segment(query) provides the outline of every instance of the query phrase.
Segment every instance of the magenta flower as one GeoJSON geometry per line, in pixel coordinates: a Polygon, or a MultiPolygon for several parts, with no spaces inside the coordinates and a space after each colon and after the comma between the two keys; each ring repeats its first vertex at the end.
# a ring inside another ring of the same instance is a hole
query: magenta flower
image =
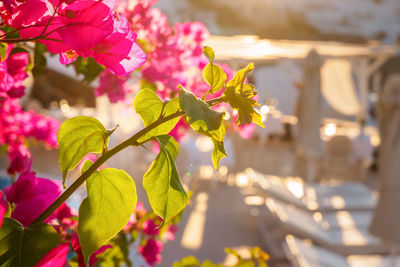
{"type": "Polygon", "coordinates": [[[0,15],[3,20],[9,25],[14,28],[19,28],[31,25],[37,21],[48,12],[48,8],[46,4],[47,1],[41,0],[29,0],[25,1],[13,0],[4,0],[0,2],[0,15]]]}
{"type": "MultiPolygon", "coordinates": [[[[44,178],[37,177],[33,172],[28,171],[21,174],[16,182],[8,188],[6,190],[7,201],[15,204],[15,208],[12,212],[11,217],[15,219],[24,225],[28,225],[48,207],[62,192],[62,184],[58,181],[54,181],[44,178]]],[[[57,211],[46,220],[48,221],[56,217],[57,211]]]]}
{"type": "Polygon", "coordinates": [[[124,232],[128,232],[130,231],[132,226],[136,223],[137,223],[136,214],[134,213],[133,212],[130,216],[128,223],[124,226],[123,230],[124,232]]]}
{"type": "Polygon", "coordinates": [[[153,266],[156,263],[160,263],[161,261],[161,254],[163,247],[163,243],[160,241],[152,239],[149,239],[144,246],[139,247],[139,252],[145,259],[148,264],[153,266]]]}
{"type": "Polygon", "coordinates": [[[142,226],[144,233],[148,235],[152,235],[154,236],[159,234],[159,225],[155,224],[153,220],[149,219],[144,222],[143,222],[142,226]]]}
{"type": "Polygon", "coordinates": [[[171,225],[169,225],[165,233],[166,236],[168,240],[172,241],[175,240],[175,233],[176,233],[178,229],[177,225],[173,224],[171,225]]]}
{"type": "Polygon", "coordinates": [[[9,154],[8,155],[10,163],[10,167],[6,170],[11,174],[20,173],[27,171],[30,166],[31,161],[30,160],[31,155],[30,152],[26,146],[22,144],[17,144],[19,145],[14,145],[10,146],[8,150],[9,154]]]}
{"type": "Polygon", "coordinates": [[[35,27],[24,28],[20,30],[21,37],[26,38],[38,37],[45,31],[44,35],[47,39],[38,40],[45,45],[50,52],[55,53],[60,53],[60,62],[63,64],[69,64],[76,60],[77,56],[86,57],[94,57],[97,62],[103,65],[111,72],[117,75],[125,75],[141,66],[147,59],[146,54],[136,45],[136,35],[129,30],[128,20],[121,15],[114,15],[115,1],[113,0],[102,1],[90,0],[77,0],[70,3],[63,3],[59,9],[57,14],[53,17],[51,12],[46,13],[41,19],[34,22],[35,27]]]}
{"type": "MultiPolygon", "coordinates": [[[[78,261],[79,267],[85,267],[84,257],[82,253],[81,246],[79,242],[79,239],[77,234],[75,233],[73,237],[72,236],[72,240],[71,244],[73,248],[77,254],[78,261]]],[[[96,264],[98,260],[97,257],[99,255],[107,250],[107,249],[113,247],[110,245],[105,245],[100,248],[90,256],[89,263],[89,267],[90,267],[96,264]]]]}
{"type": "Polygon", "coordinates": [[[66,261],[69,250],[69,244],[67,243],[62,243],[48,252],[36,265],[35,263],[35,267],[61,267],[65,266],[66,261]]]}
{"type": "Polygon", "coordinates": [[[112,33],[114,23],[112,11],[110,7],[100,1],[86,0],[78,0],[68,5],[60,10],[60,21],[64,26],[59,29],[58,32],[63,41],[69,46],[69,48],[77,51],[94,47],[112,33]]]}
{"type": "Polygon", "coordinates": [[[108,71],[103,71],[99,77],[99,86],[95,90],[95,96],[101,96],[105,94],[107,95],[111,103],[116,103],[125,100],[127,94],[132,91],[128,85],[127,81],[129,76],[117,76],[108,71]]]}

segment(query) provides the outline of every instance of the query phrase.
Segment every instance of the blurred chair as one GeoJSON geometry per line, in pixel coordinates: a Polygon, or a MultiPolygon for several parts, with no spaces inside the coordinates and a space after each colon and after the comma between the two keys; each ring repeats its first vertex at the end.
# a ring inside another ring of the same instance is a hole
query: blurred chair
{"type": "Polygon", "coordinates": [[[374,255],[354,255],[344,256],[315,245],[308,240],[304,240],[291,235],[287,235],[284,242],[283,247],[288,259],[292,262],[293,266],[302,267],[383,267],[396,266],[396,263],[400,263],[400,256],[374,255]]]}
{"type": "Polygon", "coordinates": [[[368,233],[367,229],[355,227],[342,229],[329,229],[329,226],[317,222],[309,212],[296,208],[295,206],[286,204],[277,200],[267,198],[265,202],[268,209],[274,216],[276,220],[275,238],[281,238],[286,234],[290,234],[309,239],[325,248],[344,255],[378,253],[388,253],[391,249],[385,245],[377,238],[368,233]]]}
{"type": "Polygon", "coordinates": [[[376,204],[376,199],[365,185],[357,182],[345,182],[335,185],[322,185],[313,183],[292,185],[292,189],[288,187],[291,185],[285,185],[285,179],[259,173],[249,168],[243,172],[255,186],[259,188],[261,194],[267,197],[273,197],[280,200],[294,205],[305,210],[314,211],[326,212],[343,210],[362,211],[370,211],[374,209],[376,204]]]}
{"type": "Polygon", "coordinates": [[[328,179],[351,180],[362,180],[365,175],[363,169],[364,168],[362,163],[360,160],[352,161],[353,151],[353,146],[352,142],[349,137],[342,135],[335,135],[326,143],[325,152],[320,160],[319,175],[320,179],[328,179]]]}

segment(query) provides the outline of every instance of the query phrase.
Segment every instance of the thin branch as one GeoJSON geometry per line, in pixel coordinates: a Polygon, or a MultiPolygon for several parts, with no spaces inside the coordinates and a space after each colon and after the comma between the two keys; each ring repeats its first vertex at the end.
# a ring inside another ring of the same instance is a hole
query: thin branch
{"type": "MultiPolygon", "coordinates": [[[[110,150],[106,151],[101,157],[97,159],[91,167],[87,170],[56,199],[53,203],[34,220],[31,224],[39,223],[43,222],[63,203],[89,178],[91,174],[95,172],[101,165],[114,155],[126,148],[130,146],[138,146],[143,144],[137,142],[138,139],[163,123],[185,114],[183,111],[177,111],[176,113],[163,117],[161,117],[157,120],[141,130],[126,140],[110,150]]],[[[207,101],[210,106],[216,105],[222,102],[224,98],[220,97],[207,101]]]]}

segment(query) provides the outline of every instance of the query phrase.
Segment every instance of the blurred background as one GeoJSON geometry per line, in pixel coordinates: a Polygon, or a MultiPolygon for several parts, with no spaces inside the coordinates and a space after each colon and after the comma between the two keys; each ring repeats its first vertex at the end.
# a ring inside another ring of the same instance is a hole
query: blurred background
{"type": "MultiPolygon", "coordinates": [[[[173,262],[185,256],[194,255],[201,260],[208,259],[230,265],[223,248],[234,247],[246,254],[246,247],[259,246],[271,255],[269,266],[400,266],[400,232],[397,227],[400,223],[400,193],[400,113],[400,0],[338,0],[334,1],[314,0],[281,1],[265,0],[231,1],[160,0],[154,5],[167,15],[171,23],[187,21],[202,21],[212,34],[203,44],[213,47],[218,62],[227,63],[233,71],[244,67],[251,61],[256,67],[247,80],[256,86],[259,93],[259,111],[263,116],[265,128],[258,127],[239,131],[228,131],[225,143],[228,157],[222,160],[220,170],[213,170],[211,159],[213,144],[209,139],[198,135],[189,129],[180,142],[180,151],[177,162],[182,182],[192,192],[191,203],[186,209],[174,240],[165,244],[161,266],[171,266],[173,262]]],[[[141,128],[141,122],[131,103],[111,104],[106,96],[94,97],[93,90],[97,81],[90,85],[79,82],[72,68],[61,66],[56,58],[48,57],[48,67],[41,77],[31,81],[30,91],[23,100],[25,108],[35,110],[62,120],[79,115],[95,116],[108,128],[120,125],[110,141],[110,146],[116,145],[141,128]]],[[[146,194],[141,186],[141,178],[156,155],[151,146],[127,149],[110,160],[105,165],[126,170],[135,180],[139,198],[148,206],[146,194]]],[[[35,160],[32,167],[43,177],[60,177],[56,150],[48,150],[38,144],[31,147],[35,160]]],[[[84,193],[83,188],[68,201],[73,206],[78,207],[84,193]]],[[[5,177],[8,160],[4,155],[0,159],[0,169],[5,177]]],[[[132,80],[132,92],[138,92],[140,86],[132,80]]],[[[68,177],[77,177],[78,171],[68,177]]]]}

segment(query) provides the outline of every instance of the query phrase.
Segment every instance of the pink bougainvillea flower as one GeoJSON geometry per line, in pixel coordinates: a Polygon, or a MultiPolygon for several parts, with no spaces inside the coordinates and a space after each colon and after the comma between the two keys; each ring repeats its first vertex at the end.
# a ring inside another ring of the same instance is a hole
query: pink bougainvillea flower
{"type": "Polygon", "coordinates": [[[15,80],[21,81],[25,79],[28,76],[26,72],[26,69],[29,63],[29,54],[26,52],[17,52],[19,53],[15,53],[8,57],[7,62],[8,72],[14,79],[15,80]]]}
{"type": "Polygon", "coordinates": [[[9,154],[8,155],[10,163],[10,165],[7,171],[11,174],[20,173],[24,172],[29,168],[31,160],[30,159],[31,154],[27,147],[24,145],[20,144],[18,145],[14,145],[10,146],[8,150],[9,154]]]}
{"type": "Polygon", "coordinates": [[[78,50],[94,47],[97,44],[104,40],[107,36],[111,34],[113,30],[114,21],[112,11],[110,7],[100,1],[86,0],[78,0],[80,1],[75,1],[59,11],[60,15],[60,20],[65,26],[57,31],[62,39],[71,49],[78,50]]]}
{"type": "Polygon", "coordinates": [[[135,208],[135,212],[137,217],[137,220],[140,220],[146,213],[147,212],[142,202],[137,202],[137,204],[135,208]]]}
{"type": "Polygon", "coordinates": [[[94,57],[97,62],[103,65],[111,72],[116,75],[126,75],[131,72],[142,66],[147,59],[146,55],[143,51],[135,42],[136,38],[133,33],[123,34],[125,33],[113,33],[108,37],[100,44],[95,47],[94,51],[94,57]]]}
{"type": "Polygon", "coordinates": [[[127,94],[132,91],[127,82],[129,76],[117,76],[106,70],[100,74],[99,79],[99,86],[95,90],[95,96],[101,96],[105,94],[107,95],[111,103],[116,103],[125,99],[127,94]]]}
{"type": "Polygon", "coordinates": [[[30,0],[26,1],[12,0],[0,1],[0,15],[5,22],[10,26],[14,28],[19,28],[31,25],[37,21],[46,14],[49,10],[47,5],[47,1],[43,0],[30,0]]]}
{"type": "Polygon", "coordinates": [[[44,141],[47,147],[57,147],[57,133],[60,123],[55,119],[47,117],[32,112],[27,112],[23,111],[17,98],[12,98],[6,93],[2,93],[1,86],[0,87],[0,93],[3,97],[0,101],[0,145],[6,145],[10,163],[8,170],[9,174],[21,173],[27,170],[32,157],[26,145],[26,138],[33,137],[40,141],[44,141]]]}
{"type": "Polygon", "coordinates": [[[125,75],[142,66],[147,59],[146,55],[140,47],[135,43],[136,39],[136,34],[135,34],[129,30],[129,25],[127,19],[121,14],[116,20],[115,18],[113,32],[102,41],[95,46],[93,50],[93,55],[96,61],[106,67],[111,73],[118,75],[125,75]]]}
{"type": "Polygon", "coordinates": [[[183,118],[181,118],[175,126],[170,132],[169,135],[173,136],[176,141],[178,142],[187,135],[189,131],[188,132],[189,125],[185,122],[183,118]]]}
{"type": "Polygon", "coordinates": [[[61,267],[65,266],[69,250],[69,244],[67,243],[63,243],[52,249],[36,264],[35,263],[35,267],[61,267]]]}
{"type": "Polygon", "coordinates": [[[1,189],[0,192],[0,227],[1,227],[4,217],[4,216],[8,209],[8,205],[6,201],[3,198],[3,193],[1,189]]]}
{"type": "Polygon", "coordinates": [[[172,241],[175,240],[175,233],[176,233],[178,229],[177,225],[173,224],[171,225],[169,225],[165,233],[166,236],[168,240],[172,241]]]}
{"type": "MultiPolygon", "coordinates": [[[[60,182],[38,177],[33,172],[27,171],[19,176],[17,181],[6,190],[7,201],[15,204],[15,208],[12,212],[11,217],[17,220],[24,225],[28,225],[48,207],[62,192],[62,186],[60,182]]],[[[46,222],[56,217],[57,211],[46,220],[46,222]]]]}
{"type": "Polygon", "coordinates": [[[145,259],[147,263],[153,266],[156,263],[160,263],[161,261],[161,254],[163,247],[163,243],[160,241],[152,239],[149,239],[144,246],[140,246],[139,248],[139,252],[145,259]]]}
{"type": "Polygon", "coordinates": [[[57,30],[65,26],[58,16],[53,18],[49,15],[50,16],[43,17],[40,22],[36,23],[34,27],[28,27],[22,28],[19,32],[22,38],[30,38],[40,36],[45,29],[46,25],[48,25],[46,29],[45,34],[50,40],[40,40],[40,43],[44,44],[49,52],[54,53],[59,53],[64,52],[71,49],[69,44],[65,43],[61,36],[57,30]],[[51,24],[50,19],[52,19],[51,24]]]}
{"type": "Polygon", "coordinates": [[[144,233],[148,235],[152,235],[154,236],[159,234],[159,225],[157,225],[154,221],[154,220],[149,219],[144,222],[143,222],[142,226],[144,233]]]}
{"type": "Polygon", "coordinates": [[[132,213],[130,216],[128,223],[124,226],[123,230],[124,232],[128,232],[130,231],[132,226],[137,222],[136,215],[135,213],[132,213]]]}
{"type": "MultiPolygon", "coordinates": [[[[79,239],[77,234],[74,234],[71,244],[73,248],[77,254],[79,267],[85,267],[86,265],[84,261],[84,257],[82,253],[81,246],[79,242],[79,239]]],[[[96,264],[98,260],[97,257],[99,255],[104,252],[108,249],[112,247],[111,245],[106,245],[99,248],[99,249],[90,256],[89,263],[89,267],[90,267],[96,264]]]]}

